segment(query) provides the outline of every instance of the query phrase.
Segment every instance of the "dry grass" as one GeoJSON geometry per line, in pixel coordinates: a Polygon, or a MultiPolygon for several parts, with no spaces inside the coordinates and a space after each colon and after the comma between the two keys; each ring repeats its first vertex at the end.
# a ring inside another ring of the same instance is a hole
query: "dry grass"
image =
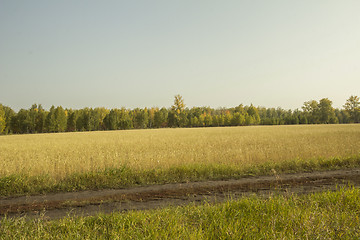
{"type": "Polygon", "coordinates": [[[61,179],[73,173],[93,171],[108,168],[125,166],[138,170],[160,168],[164,169],[189,164],[216,164],[239,165],[251,165],[269,162],[278,162],[296,159],[312,159],[320,157],[345,157],[360,153],[360,124],[346,125],[309,125],[287,126],[267,126],[216,128],[176,129],[133,130],[121,131],[46,134],[0,136],[0,177],[8,176],[12,174],[24,174],[32,176],[46,174],[57,179],[61,179]]]}

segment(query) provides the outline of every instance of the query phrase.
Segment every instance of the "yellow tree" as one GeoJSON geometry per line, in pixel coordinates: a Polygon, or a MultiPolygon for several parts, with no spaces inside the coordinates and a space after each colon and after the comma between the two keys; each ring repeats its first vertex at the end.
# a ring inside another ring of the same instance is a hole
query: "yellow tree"
{"type": "Polygon", "coordinates": [[[182,96],[178,94],[179,95],[175,95],[174,100],[174,105],[172,106],[172,110],[175,111],[179,116],[180,114],[185,108],[184,100],[183,100],[182,96]]]}
{"type": "Polygon", "coordinates": [[[179,95],[175,95],[174,99],[174,103],[171,109],[174,118],[174,122],[175,126],[179,127],[183,127],[186,126],[187,122],[187,117],[185,111],[185,106],[184,101],[181,95],[177,94],[179,95]]]}

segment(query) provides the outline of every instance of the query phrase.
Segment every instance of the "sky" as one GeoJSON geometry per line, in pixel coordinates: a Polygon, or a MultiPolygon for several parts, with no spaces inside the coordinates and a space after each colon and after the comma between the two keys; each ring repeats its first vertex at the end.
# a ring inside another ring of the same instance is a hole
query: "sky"
{"type": "Polygon", "coordinates": [[[0,0],[0,103],[16,110],[30,108],[33,103],[42,104],[47,110],[53,105],[76,109],[87,107],[121,108],[170,107],[176,94],[180,94],[184,99],[186,106],[234,107],[240,104],[289,109],[301,108],[305,101],[329,98],[335,108],[340,108],[351,95],[360,96],[360,0],[306,0],[300,1],[278,0],[226,0],[173,0],[136,0],[132,1],[114,0],[64,0],[60,1],[38,0],[0,0]]]}

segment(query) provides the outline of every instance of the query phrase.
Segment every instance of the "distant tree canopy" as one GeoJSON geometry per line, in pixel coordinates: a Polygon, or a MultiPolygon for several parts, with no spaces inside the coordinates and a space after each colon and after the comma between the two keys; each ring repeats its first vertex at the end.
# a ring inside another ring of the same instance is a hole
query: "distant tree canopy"
{"type": "Polygon", "coordinates": [[[323,98],[318,102],[314,100],[309,101],[304,103],[303,107],[304,117],[305,122],[315,124],[328,123],[332,123],[332,124],[340,122],[339,121],[335,114],[335,110],[332,106],[332,101],[331,101],[327,98],[323,98]]]}
{"type": "Polygon", "coordinates": [[[55,132],[64,132],[112,130],[156,128],[177,127],[208,127],[231,126],[262,125],[316,124],[356,123],[360,123],[360,99],[356,96],[351,96],[346,101],[344,105],[344,109],[334,109],[332,106],[332,101],[327,98],[320,99],[319,101],[314,100],[306,101],[300,110],[286,110],[279,108],[270,108],[239,105],[233,108],[221,108],[215,109],[208,107],[199,107],[187,108],[181,95],[175,95],[173,105],[169,108],[144,108],[126,109],[87,108],[76,110],[53,106],[47,111],[40,105],[34,104],[28,109],[20,109],[17,113],[9,107],[0,104],[0,134],[48,133],[55,132]]]}

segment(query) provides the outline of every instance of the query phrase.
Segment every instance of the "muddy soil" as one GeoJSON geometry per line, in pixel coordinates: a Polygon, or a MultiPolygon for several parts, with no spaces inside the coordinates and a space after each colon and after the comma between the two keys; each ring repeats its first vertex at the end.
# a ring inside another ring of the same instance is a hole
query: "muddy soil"
{"type": "Polygon", "coordinates": [[[360,186],[360,169],[348,169],[342,170],[319,172],[290,174],[254,177],[249,177],[237,180],[195,182],[171,184],[149,186],[124,189],[111,189],[95,191],[88,191],[52,194],[33,196],[11,197],[5,198],[0,196],[0,218],[25,216],[29,218],[40,218],[51,220],[69,216],[89,216],[101,213],[122,212],[133,210],[142,210],[160,208],[171,206],[177,206],[192,203],[203,203],[204,201],[212,203],[248,196],[254,194],[266,197],[273,194],[304,194],[335,189],[341,186],[350,186],[348,185],[360,186]]]}

